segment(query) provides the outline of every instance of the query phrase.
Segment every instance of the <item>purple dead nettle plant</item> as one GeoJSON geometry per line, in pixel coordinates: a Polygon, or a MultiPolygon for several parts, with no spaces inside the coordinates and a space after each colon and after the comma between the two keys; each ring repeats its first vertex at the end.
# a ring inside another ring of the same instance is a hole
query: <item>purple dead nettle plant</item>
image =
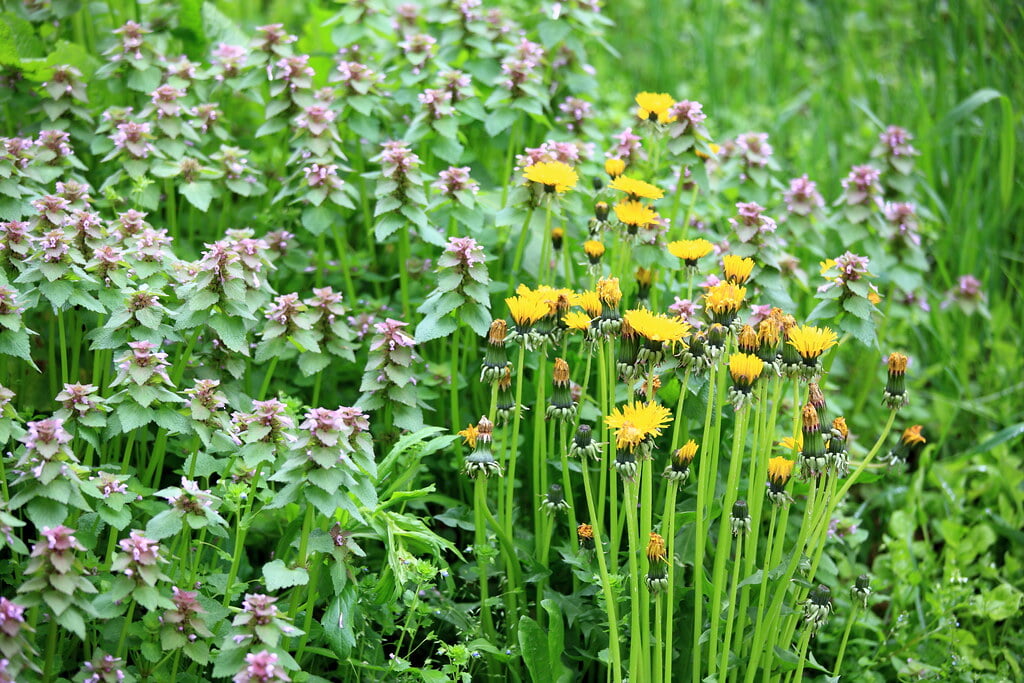
{"type": "Polygon", "coordinates": [[[130,595],[132,599],[126,619],[126,629],[131,620],[136,602],[149,611],[172,608],[173,604],[166,596],[158,585],[170,582],[170,578],[164,574],[160,566],[168,561],[163,555],[161,547],[157,540],[147,537],[142,531],[132,530],[126,538],[121,539],[118,543],[121,552],[114,554],[110,568],[113,573],[122,575],[115,579],[107,595],[115,601],[122,600],[130,595]]]}
{"type": "Polygon", "coordinates": [[[914,158],[921,154],[910,142],[915,137],[904,128],[890,125],[879,136],[879,141],[871,152],[871,157],[883,164],[883,173],[881,181],[885,188],[887,197],[900,196],[909,196],[914,192],[915,180],[914,158]]]}
{"type": "Polygon", "coordinates": [[[33,630],[25,618],[25,607],[17,602],[0,596],[0,658],[0,680],[9,683],[20,680],[19,675],[24,671],[38,672],[37,666],[38,654],[33,647],[29,637],[33,630]]]}
{"type": "Polygon", "coordinates": [[[786,221],[789,222],[793,220],[815,218],[819,219],[823,217],[824,200],[817,188],[816,182],[809,179],[807,173],[789,181],[789,187],[783,195],[787,210],[786,221]]]}
{"type": "MultiPolygon", "coordinates": [[[[208,452],[223,452],[238,446],[240,442],[234,432],[229,413],[225,409],[228,402],[226,395],[220,390],[221,382],[216,379],[195,379],[192,387],[185,390],[192,428],[208,452]]],[[[189,460],[191,468],[195,461],[189,460]]]]}
{"type": "Polygon", "coordinates": [[[84,105],[88,105],[87,87],[82,72],[74,66],[65,64],[55,66],[49,78],[41,84],[41,89],[48,96],[41,101],[41,106],[47,117],[52,123],[61,120],[67,123],[76,120],[92,125],[93,120],[92,115],[84,105]]]}
{"type": "Polygon", "coordinates": [[[348,323],[342,295],[328,287],[313,289],[313,296],[303,301],[313,322],[311,330],[318,340],[320,350],[316,352],[308,350],[300,355],[298,365],[301,371],[307,376],[316,374],[330,365],[332,358],[352,363],[355,359],[355,336],[348,323]]]}
{"type": "MultiPolygon", "coordinates": [[[[265,508],[274,509],[305,499],[308,521],[303,523],[306,536],[314,521],[311,516],[314,509],[327,519],[333,519],[340,508],[352,518],[365,523],[363,509],[373,511],[377,505],[377,496],[374,484],[376,469],[371,445],[365,436],[369,435],[369,423],[364,413],[356,408],[342,407],[337,409],[313,408],[305,414],[284,461],[269,480],[284,484],[265,508]]],[[[305,541],[300,538],[299,566],[305,563],[305,541]]]]}
{"type": "MultiPolygon", "coordinates": [[[[182,542],[178,546],[180,554],[189,546],[192,531],[202,530],[220,538],[227,538],[227,522],[218,512],[222,500],[209,490],[202,489],[197,482],[182,475],[180,486],[163,488],[153,496],[166,499],[170,507],[151,518],[147,524],[146,533],[154,542],[182,533],[182,542]]],[[[179,581],[185,578],[182,574],[186,562],[182,559],[179,565],[177,577],[179,581]]],[[[188,554],[200,552],[198,548],[192,548],[188,554]]],[[[204,533],[201,539],[206,539],[204,533]]]]}
{"type": "Polygon", "coordinates": [[[865,221],[882,207],[882,198],[883,190],[880,184],[881,171],[870,165],[858,165],[852,167],[850,173],[841,182],[843,189],[843,195],[834,203],[843,207],[845,217],[852,223],[860,223],[865,221]]]}
{"type": "Polygon", "coordinates": [[[374,229],[377,240],[382,242],[401,228],[408,230],[408,223],[412,222],[421,232],[421,237],[434,244],[441,238],[435,227],[431,226],[424,210],[427,205],[427,199],[423,187],[424,181],[419,170],[420,158],[402,141],[391,140],[382,144],[382,151],[375,159],[381,166],[375,190],[376,204],[375,212],[376,220],[374,229]]]}
{"type": "Polygon", "coordinates": [[[385,410],[391,412],[394,426],[414,432],[423,426],[422,402],[417,387],[417,376],[422,359],[414,353],[415,340],[402,329],[409,323],[388,318],[374,325],[375,334],[371,339],[367,361],[360,388],[362,394],[356,406],[369,411],[385,410]]]}
{"type": "Polygon", "coordinates": [[[168,373],[170,366],[165,353],[154,342],[144,340],[127,343],[128,348],[115,358],[116,375],[108,387],[119,390],[108,398],[108,403],[115,407],[112,415],[108,417],[107,436],[129,433],[129,443],[125,450],[124,465],[128,464],[137,429],[155,421],[162,429],[175,433],[185,433],[188,429],[188,420],[176,410],[185,400],[173,391],[174,385],[168,373]]]}
{"type": "Polygon", "coordinates": [[[214,660],[213,677],[236,676],[236,680],[247,681],[288,681],[287,671],[297,671],[300,667],[295,660],[281,645],[282,637],[290,638],[302,635],[302,631],[291,624],[287,615],[279,610],[276,604],[277,598],[265,594],[251,593],[245,595],[242,604],[229,629],[214,660]],[[252,666],[252,672],[268,673],[274,677],[264,678],[251,676],[247,673],[252,666]]]}
{"type": "Polygon", "coordinates": [[[19,291],[14,288],[0,285],[0,356],[6,355],[16,357],[34,365],[30,350],[30,337],[37,334],[26,327],[23,321],[23,314],[26,308],[20,304],[21,297],[19,291]]]}
{"type": "MultiPolygon", "coordinates": [[[[39,606],[49,612],[51,622],[59,625],[84,640],[86,636],[85,621],[96,617],[91,598],[98,590],[86,577],[86,569],[76,553],[85,552],[85,547],[77,540],[74,529],[58,524],[53,526],[44,525],[40,527],[41,538],[34,545],[24,572],[26,579],[18,589],[19,601],[27,608],[39,606]]],[[[56,655],[52,650],[43,654],[48,659],[56,655]]],[[[48,643],[48,650],[56,645],[48,643]]]]}
{"type": "Polygon", "coordinates": [[[483,248],[471,237],[451,237],[445,250],[438,259],[437,285],[416,310],[425,316],[416,328],[416,339],[418,343],[458,333],[458,321],[466,322],[479,337],[486,335],[491,321],[489,292],[488,288],[490,281],[486,266],[483,248]]]}
{"type": "Polygon", "coordinates": [[[47,419],[28,422],[26,432],[20,437],[21,447],[15,454],[18,458],[10,471],[15,477],[10,485],[7,509],[13,512],[24,507],[24,513],[36,526],[51,525],[65,521],[72,507],[85,512],[91,509],[81,492],[84,470],[70,445],[73,437],[64,427],[64,420],[53,417],[47,419]]]}
{"type": "Polygon", "coordinates": [[[166,651],[181,649],[190,659],[204,665],[209,661],[210,643],[208,639],[213,639],[213,634],[207,625],[204,616],[206,612],[197,601],[198,591],[183,590],[172,585],[170,598],[173,606],[167,609],[159,619],[161,648],[166,651]]]}
{"type": "Polygon", "coordinates": [[[82,669],[79,674],[81,683],[121,683],[130,679],[122,667],[126,664],[124,659],[108,654],[98,649],[93,659],[82,664],[82,669]]]}

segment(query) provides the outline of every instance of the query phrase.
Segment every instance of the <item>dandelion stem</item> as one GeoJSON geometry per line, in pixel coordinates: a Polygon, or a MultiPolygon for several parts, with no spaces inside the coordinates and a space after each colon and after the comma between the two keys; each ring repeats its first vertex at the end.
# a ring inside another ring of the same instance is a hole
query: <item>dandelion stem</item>
{"type": "Polygon", "coordinates": [[[581,465],[588,510],[592,523],[596,553],[605,605],[605,609],[608,626],[609,642],[609,649],[611,661],[611,676],[613,683],[621,683],[621,659],[617,615],[616,598],[612,591],[611,583],[605,559],[601,533],[601,523],[595,507],[591,483],[589,475],[587,459],[582,457],[581,465]]]}
{"type": "Polygon", "coordinates": [[[701,646],[700,639],[703,624],[702,611],[703,606],[704,572],[703,568],[706,537],[704,514],[704,509],[708,501],[708,487],[712,469],[713,454],[709,440],[711,433],[711,419],[715,408],[717,388],[719,381],[719,367],[716,363],[711,369],[709,388],[701,446],[704,451],[698,466],[697,498],[695,512],[695,521],[696,537],[694,559],[694,613],[692,651],[693,663],[693,683],[698,683],[702,680],[700,663],[701,659],[701,646]]]}
{"type": "Polygon", "coordinates": [[[489,594],[486,543],[486,528],[485,511],[487,507],[487,500],[486,491],[487,477],[478,475],[474,481],[475,502],[474,506],[475,514],[475,546],[474,550],[478,563],[480,602],[480,609],[482,628],[482,635],[493,644],[497,642],[492,618],[488,604],[489,600],[489,594]]]}
{"type": "Polygon", "coordinates": [[[853,626],[859,615],[860,606],[855,600],[852,606],[851,612],[849,614],[833,669],[833,676],[837,678],[840,674],[841,668],[849,638],[853,626]]]}
{"type": "Polygon", "coordinates": [[[507,474],[505,506],[503,510],[506,535],[513,539],[513,506],[516,483],[516,467],[518,455],[518,443],[521,420],[522,407],[522,391],[525,356],[525,345],[520,344],[516,367],[516,390],[515,405],[513,409],[513,424],[510,442],[510,453],[507,474]]]}

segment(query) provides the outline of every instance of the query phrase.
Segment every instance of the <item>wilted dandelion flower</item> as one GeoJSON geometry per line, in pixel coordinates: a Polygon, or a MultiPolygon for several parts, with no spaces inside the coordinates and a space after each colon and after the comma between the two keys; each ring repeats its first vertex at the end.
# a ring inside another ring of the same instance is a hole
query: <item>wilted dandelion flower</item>
{"type": "Polygon", "coordinates": [[[699,446],[692,438],[687,443],[674,451],[671,456],[668,464],[663,472],[663,476],[671,481],[676,483],[681,486],[686,483],[690,473],[690,466],[698,452],[699,446]]]}
{"type": "Polygon", "coordinates": [[[748,509],[748,506],[745,500],[740,499],[734,502],[730,518],[730,527],[733,536],[745,535],[749,533],[751,529],[751,520],[748,509]]]}
{"type": "Polygon", "coordinates": [[[576,404],[572,397],[570,389],[570,375],[568,363],[562,358],[555,358],[553,370],[553,391],[546,409],[546,417],[564,422],[571,420],[576,415],[576,404]]]}
{"type": "Polygon", "coordinates": [[[827,467],[839,477],[843,478],[847,476],[849,469],[849,458],[847,448],[847,444],[849,437],[849,431],[845,419],[840,416],[833,419],[826,446],[827,467]]]}
{"type": "Polygon", "coordinates": [[[677,118],[669,111],[675,103],[674,99],[666,93],[659,93],[641,92],[634,98],[637,105],[636,114],[640,120],[665,124],[673,122],[677,118]]]}
{"type": "Polygon", "coordinates": [[[640,199],[655,200],[661,199],[664,195],[664,191],[656,186],[641,180],[632,178],[624,175],[620,175],[613,180],[609,185],[610,189],[618,190],[627,194],[631,200],[635,201],[640,199]]]}
{"type": "Polygon", "coordinates": [[[723,268],[726,281],[736,285],[744,285],[749,279],[755,264],[753,258],[746,258],[732,254],[728,254],[723,257],[723,268]]]}
{"type": "Polygon", "coordinates": [[[495,458],[491,449],[493,425],[486,416],[482,416],[475,428],[475,440],[473,450],[465,457],[464,470],[467,476],[474,479],[481,475],[486,478],[493,475],[502,476],[502,468],[495,458]]]}
{"type": "Polygon", "coordinates": [[[887,361],[888,377],[884,395],[883,403],[892,410],[897,410],[905,406],[910,402],[906,390],[905,375],[908,363],[907,356],[894,352],[889,355],[887,361]]]}
{"type": "Polygon", "coordinates": [[[800,452],[801,476],[805,479],[814,478],[824,473],[828,462],[825,454],[824,443],[821,431],[819,418],[815,407],[810,403],[806,403],[803,407],[801,415],[801,425],[802,444],[800,452]]]}
{"type": "Polygon", "coordinates": [[[870,585],[871,579],[870,574],[861,574],[856,578],[854,586],[851,589],[852,597],[859,601],[862,608],[867,608],[868,604],[868,600],[872,592],[870,585]]]}
{"type": "Polygon", "coordinates": [[[471,448],[475,448],[479,431],[476,425],[471,422],[466,428],[457,432],[457,435],[463,438],[464,444],[471,448]]]}
{"type": "Polygon", "coordinates": [[[592,525],[585,523],[580,523],[577,528],[577,535],[580,547],[584,550],[594,550],[595,544],[594,531],[592,525]]]}
{"type": "Polygon", "coordinates": [[[482,364],[480,381],[492,383],[498,380],[511,365],[505,350],[505,343],[508,330],[506,320],[498,318],[492,321],[488,333],[484,360],[482,364]]]}
{"type": "Polygon", "coordinates": [[[903,466],[912,458],[916,458],[923,449],[927,442],[926,438],[922,435],[923,425],[914,425],[904,430],[897,445],[879,459],[891,467],[903,466]]]}
{"type": "Polygon", "coordinates": [[[578,181],[578,176],[575,170],[567,164],[560,162],[539,162],[527,167],[524,171],[524,176],[527,180],[541,185],[546,193],[564,193],[574,188],[578,181]]]}
{"type": "Polygon", "coordinates": [[[813,636],[826,622],[833,609],[830,588],[820,583],[818,586],[810,591],[804,605],[804,622],[810,629],[813,636]]]}
{"type": "Polygon", "coordinates": [[[645,579],[646,584],[651,593],[657,593],[667,588],[668,583],[667,574],[667,566],[668,560],[665,540],[659,533],[650,532],[646,553],[649,565],[648,573],[645,579]]]}

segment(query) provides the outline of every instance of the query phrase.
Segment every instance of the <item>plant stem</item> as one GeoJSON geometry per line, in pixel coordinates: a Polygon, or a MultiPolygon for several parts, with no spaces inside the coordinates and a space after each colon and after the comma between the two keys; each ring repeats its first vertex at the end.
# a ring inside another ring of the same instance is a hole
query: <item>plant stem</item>
{"type": "Polygon", "coordinates": [[[611,583],[605,560],[601,531],[601,523],[597,515],[589,474],[587,461],[584,457],[581,462],[585,493],[593,530],[596,554],[604,599],[609,638],[609,652],[611,660],[611,676],[613,683],[621,683],[621,659],[617,617],[616,598],[612,591],[611,583]]]}
{"type": "Polygon", "coordinates": [[[225,586],[223,606],[227,607],[230,603],[233,585],[237,576],[244,547],[245,538],[250,521],[248,517],[256,494],[258,482],[264,463],[262,460],[258,465],[250,484],[250,488],[243,508],[236,517],[236,528],[234,550],[232,554],[232,560],[225,586]]]}
{"type": "Polygon", "coordinates": [[[642,622],[640,606],[641,601],[647,599],[647,594],[641,592],[641,579],[638,558],[645,550],[639,535],[637,513],[638,509],[636,488],[639,482],[623,480],[625,510],[624,508],[629,537],[628,560],[631,594],[630,680],[644,681],[648,680],[646,650],[647,625],[642,622]]]}
{"type": "Polygon", "coordinates": [[[520,343],[516,367],[516,394],[513,419],[512,435],[510,442],[510,451],[507,475],[505,506],[503,512],[503,521],[505,525],[505,533],[510,538],[514,538],[513,531],[513,508],[516,480],[516,469],[518,454],[518,442],[521,420],[521,408],[525,355],[525,345],[520,343]]]}
{"type": "Polygon", "coordinates": [[[122,659],[125,657],[128,633],[132,622],[135,608],[137,603],[132,599],[122,627],[118,642],[117,651],[117,657],[122,659]]]}
{"type": "Polygon", "coordinates": [[[702,680],[701,671],[701,645],[700,640],[703,625],[704,563],[706,536],[704,509],[708,502],[708,493],[709,481],[712,488],[713,453],[709,439],[711,432],[711,422],[715,407],[720,371],[717,363],[711,369],[702,440],[700,446],[703,450],[698,467],[697,498],[695,512],[695,522],[696,536],[694,560],[694,614],[692,648],[693,667],[692,674],[694,683],[698,683],[702,680]]]}
{"type": "Polygon", "coordinates": [[[855,600],[851,611],[847,619],[847,623],[842,637],[841,642],[833,669],[833,677],[839,677],[843,660],[851,631],[853,626],[856,621],[859,614],[860,605],[855,600]]]}
{"type": "Polygon", "coordinates": [[[264,400],[266,396],[273,378],[279,358],[280,357],[276,355],[271,358],[268,368],[265,373],[264,378],[259,391],[258,400],[264,400]]]}
{"type": "Polygon", "coordinates": [[[507,295],[511,296],[515,289],[515,278],[519,273],[525,251],[526,244],[528,240],[530,226],[535,208],[532,204],[528,210],[520,231],[518,238],[511,271],[508,284],[507,295]]]}
{"type": "Polygon", "coordinates": [[[475,552],[478,562],[479,587],[480,599],[480,611],[482,627],[482,636],[486,638],[493,644],[497,643],[493,622],[488,605],[489,599],[488,570],[485,549],[487,540],[486,531],[485,511],[487,507],[487,500],[486,491],[487,477],[478,475],[474,481],[474,501],[475,521],[474,525],[475,537],[475,552]]]}

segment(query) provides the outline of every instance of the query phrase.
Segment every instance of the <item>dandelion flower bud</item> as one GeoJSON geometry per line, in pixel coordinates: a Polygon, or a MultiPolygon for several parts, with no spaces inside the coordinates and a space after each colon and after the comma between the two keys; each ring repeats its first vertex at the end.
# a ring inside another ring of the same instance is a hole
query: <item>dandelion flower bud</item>
{"type": "Polygon", "coordinates": [[[635,280],[637,284],[638,290],[637,296],[638,302],[646,302],[649,297],[650,290],[654,279],[654,270],[639,267],[635,274],[635,280]]]}
{"type": "Polygon", "coordinates": [[[906,390],[905,375],[908,363],[908,357],[899,353],[891,353],[887,359],[888,377],[884,395],[883,404],[893,410],[898,410],[909,403],[909,397],[906,390]]]}
{"type": "Polygon", "coordinates": [[[733,505],[732,512],[730,519],[730,524],[733,536],[735,537],[741,534],[748,534],[751,529],[751,520],[746,501],[741,499],[736,501],[733,505]]]}
{"type": "Polygon", "coordinates": [[[593,441],[593,431],[590,425],[584,424],[580,424],[569,447],[569,456],[580,458],[589,458],[595,460],[599,460],[601,455],[601,447],[603,444],[593,441]]]}
{"type": "Polygon", "coordinates": [[[512,382],[511,367],[506,367],[503,374],[498,381],[498,395],[496,405],[496,419],[499,424],[507,424],[510,420],[516,410],[526,411],[526,406],[516,405],[512,389],[512,382]]]}
{"type": "Polygon", "coordinates": [[[547,493],[543,495],[540,509],[547,514],[553,516],[558,513],[569,509],[569,505],[565,498],[564,492],[561,486],[557,484],[552,484],[547,493]]]}
{"type": "Polygon", "coordinates": [[[868,604],[868,600],[873,591],[870,586],[871,580],[870,574],[862,574],[857,577],[854,585],[851,589],[852,596],[859,601],[863,608],[867,608],[868,604]]]}
{"type": "Polygon", "coordinates": [[[621,315],[619,311],[619,306],[622,296],[618,278],[605,278],[598,281],[596,290],[602,308],[599,320],[597,324],[597,331],[601,336],[608,337],[619,332],[621,325],[621,315]]]}
{"type": "Polygon", "coordinates": [[[715,350],[708,345],[706,333],[700,330],[687,339],[685,347],[680,355],[680,361],[682,369],[689,371],[696,375],[704,374],[713,363],[715,356],[715,350]]]}
{"type": "Polygon", "coordinates": [[[755,355],[758,353],[760,346],[757,333],[751,325],[743,325],[737,337],[737,346],[739,351],[744,354],[755,355]]]}
{"type": "Polygon", "coordinates": [[[731,325],[743,304],[746,294],[746,288],[738,286],[730,282],[721,282],[708,289],[704,296],[705,302],[705,308],[711,317],[711,321],[727,327],[731,325]]]}
{"type": "Polygon", "coordinates": [[[552,247],[556,253],[561,251],[565,235],[565,228],[557,227],[552,229],[551,234],[552,247]]]}
{"type": "Polygon", "coordinates": [[[692,439],[685,444],[673,453],[669,463],[666,467],[663,473],[664,477],[680,485],[684,485],[690,475],[690,466],[696,455],[699,448],[698,444],[692,439]]]}
{"type": "Polygon", "coordinates": [[[810,628],[813,636],[826,622],[832,610],[831,590],[823,584],[819,584],[817,587],[811,590],[804,604],[804,623],[810,628]]]}
{"type": "Polygon", "coordinates": [[[610,209],[608,203],[601,201],[594,204],[594,216],[597,222],[603,223],[607,221],[610,209]]]}
{"type": "MultiPolygon", "coordinates": [[[[813,405],[817,413],[820,422],[824,423],[828,422],[827,411],[827,404],[819,383],[811,381],[808,385],[808,402],[813,405]]],[[[826,434],[825,438],[829,438],[826,434]]]]}
{"type": "Polygon", "coordinates": [[[664,538],[659,534],[652,532],[649,536],[649,540],[646,550],[646,554],[649,564],[648,574],[645,581],[648,588],[652,593],[657,593],[665,589],[668,585],[667,576],[667,552],[664,538]]]}
{"type": "Polygon", "coordinates": [[[583,248],[588,258],[589,264],[592,266],[599,266],[606,250],[604,244],[599,241],[593,240],[589,240],[583,243],[583,248]]]}
{"type": "Polygon", "coordinates": [[[775,363],[779,345],[781,341],[782,328],[780,322],[776,319],[772,317],[767,317],[758,324],[757,333],[758,349],[756,353],[760,359],[766,363],[775,363]]]}

